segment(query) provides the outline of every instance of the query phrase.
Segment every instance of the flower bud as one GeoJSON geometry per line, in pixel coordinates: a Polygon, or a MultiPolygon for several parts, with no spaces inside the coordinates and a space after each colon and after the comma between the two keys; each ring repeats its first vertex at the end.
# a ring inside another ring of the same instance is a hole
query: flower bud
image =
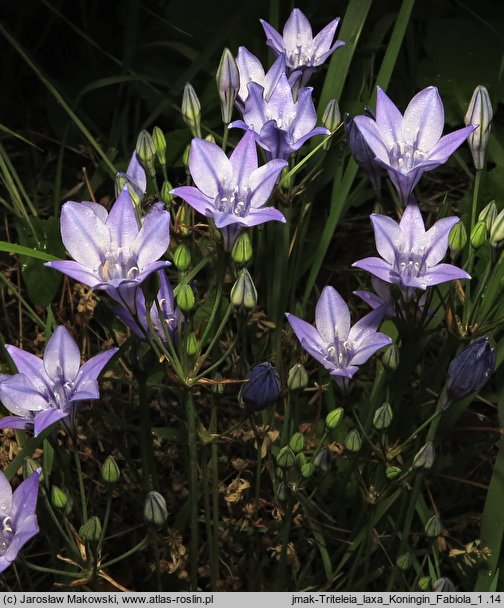
{"type": "Polygon", "coordinates": [[[480,219],[474,226],[471,232],[470,239],[471,244],[474,249],[478,249],[486,242],[487,238],[487,229],[486,222],[480,219]]]}
{"type": "Polygon", "coordinates": [[[242,386],[239,396],[241,402],[245,405],[246,409],[252,412],[262,410],[271,406],[277,401],[280,396],[281,389],[280,378],[276,369],[270,362],[265,362],[252,367],[246,378],[246,382],[242,386]]]}
{"type": "Polygon", "coordinates": [[[173,202],[174,196],[171,192],[173,188],[172,184],[168,181],[164,181],[162,185],[160,195],[161,199],[165,205],[165,207],[169,210],[173,202]]]}
{"type": "MultiPolygon", "coordinates": [[[[23,478],[26,479],[32,475],[32,474],[41,469],[40,464],[33,459],[28,457],[24,460],[22,469],[23,473],[23,478]]],[[[43,475],[40,476],[40,481],[44,480],[43,479],[43,475]]]]}
{"type": "Polygon", "coordinates": [[[120,475],[120,471],[116,461],[113,457],[109,455],[106,459],[101,468],[101,476],[104,482],[108,484],[115,484],[119,479],[120,475]]]}
{"type": "Polygon", "coordinates": [[[223,123],[227,125],[231,120],[234,103],[240,87],[240,78],[239,71],[234,58],[230,50],[225,48],[222,54],[216,76],[217,85],[221,107],[221,112],[223,123]]]}
{"type": "Polygon", "coordinates": [[[357,430],[353,428],[348,434],[344,441],[345,448],[349,451],[354,453],[359,451],[362,446],[362,442],[359,434],[357,430]]]}
{"type": "Polygon", "coordinates": [[[223,377],[219,372],[216,372],[213,376],[214,383],[211,388],[212,392],[217,395],[221,395],[224,393],[225,389],[225,384],[222,383],[223,377]]]}
{"type": "Polygon", "coordinates": [[[326,419],[326,425],[329,430],[333,430],[337,428],[344,415],[344,410],[340,407],[333,410],[327,414],[326,419]]]}
{"type": "Polygon", "coordinates": [[[326,473],[330,470],[332,462],[331,455],[330,451],[326,448],[319,450],[315,456],[313,461],[314,465],[324,473],[326,473]]]}
{"type": "Polygon", "coordinates": [[[176,296],[178,307],[185,313],[189,313],[194,306],[195,302],[195,296],[193,291],[190,285],[186,284],[181,284],[178,292],[176,296]]]}
{"type": "Polygon", "coordinates": [[[191,357],[197,354],[200,345],[195,333],[193,332],[191,333],[190,333],[187,339],[186,348],[187,355],[191,357]]]}
{"type": "Polygon", "coordinates": [[[428,591],[430,587],[430,577],[421,577],[418,582],[418,587],[420,591],[428,591]]]}
{"type": "Polygon", "coordinates": [[[485,221],[488,231],[490,231],[493,223],[496,217],[498,212],[495,200],[493,200],[485,206],[479,214],[478,219],[479,220],[485,221]]]}
{"type": "Polygon", "coordinates": [[[184,89],[182,103],[182,116],[184,121],[191,131],[193,137],[201,138],[201,106],[199,100],[195,91],[191,84],[187,83],[184,89]]]}
{"type": "Polygon", "coordinates": [[[252,312],[256,306],[257,302],[257,292],[253,281],[247,269],[243,268],[238,274],[238,277],[231,290],[230,296],[230,300],[233,306],[241,311],[252,312]]]}
{"type": "Polygon", "coordinates": [[[147,495],[144,506],[144,520],[146,524],[151,524],[159,528],[163,526],[168,517],[167,505],[164,497],[159,493],[155,491],[151,491],[147,495]]]}
{"type": "MultiPolygon", "coordinates": [[[[308,463],[308,461],[306,455],[302,452],[298,452],[296,455],[296,463],[299,469],[301,470],[304,465],[308,463]]],[[[303,439],[303,447],[304,445],[304,437],[303,439]]]]}
{"type": "Polygon", "coordinates": [[[435,457],[435,451],[432,442],[428,442],[418,451],[413,460],[413,468],[418,469],[427,470],[431,469],[434,463],[435,457]]]}
{"type": "Polygon", "coordinates": [[[148,131],[142,130],[138,137],[136,145],[136,152],[142,164],[151,177],[155,176],[155,167],[154,163],[156,155],[156,151],[152,137],[148,131]]]}
{"type": "Polygon", "coordinates": [[[289,445],[292,451],[296,454],[300,452],[304,449],[305,444],[305,440],[304,435],[300,432],[296,432],[290,439],[289,445]]]}
{"type": "Polygon", "coordinates": [[[409,553],[406,553],[401,555],[396,559],[396,563],[399,569],[403,571],[407,571],[411,566],[411,557],[409,553]]]}
{"type": "Polygon", "coordinates": [[[286,484],[282,481],[277,484],[277,486],[275,492],[275,499],[282,502],[286,500],[287,496],[287,488],[286,484]]]}
{"type": "Polygon", "coordinates": [[[186,244],[182,243],[183,244],[178,245],[173,254],[173,261],[178,271],[186,271],[189,267],[191,263],[191,254],[189,249],[186,244]]]}
{"type": "Polygon", "coordinates": [[[492,107],[487,89],[479,84],[474,91],[466,114],[464,119],[465,125],[479,125],[469,136],[467,140],[473,157],[474,166],[478,170],[483,169],[485,164],[485,157],[489,139],[493,114],[492,107]]]}
{"type": "Polygon", "coordinates": [[[206,135],[204,139],[209,142],[215,144],[216,144],[216,140],[214,136],[210,133],[206,135]]]}
{"type": "Polygon", "coordinates": [[[288,388],[293,391],[303,389],[307,386],[308,382],[308,375],[305,368],[299,363],[293,366],[289,371],[288,375],[287,384],[288,388]]]}
{"type": "Polygon", "coordinates": [[[442,577],[433,583],[433,591],[438,592],[447,592],[451,593],[457,591],[452,581],[446,577],[442,577]]]}
{"type": "Polygon", "coordinates": [[[402,472],[401,468],[397,466],[388,466],[385,471],[387,479],[393,479],[399,476],[402,472]]]}
{"type": "Polygon", "coordinates": [[[100,538],[102,529],[101,523],[98,517],[94,516],[86,521],[81,527],[79,531],[79,535],[84,541],[93,543],[97,542],[100,538]]]}
{"type": "Polygon", "coordinates": [[[452,257],[456,257],[464,248],[467,242],[467,232],[465,226],[463,222],[459,221],[452,228],[449,234],[448,241],[449,246],[452,257]]]}
{"type": "Polygon", "coordinates": [[[504,239],[504,208],[496,217],[492,223],[490,230],[489,240],[492,247],[496,247],[501,244],[504,239]]]}
{"type": "Polygon", "coordinates": [[[183,236],[187,236],[190,232],[191,226],[191,213],[190,209],[185,204],[181,204],[177,210],[175,220],[175,228],[178,233],[183,236]]]}
{"type": "Polygon", "coordinates": [[[341,115],[337,99],[331,99],[328,103],[322,117],[322,125],[326,128],[332,133],[334,132],[341,123],[341,115]]]}
{"type": "MultiPolygon", "coordinates": [[[[379,193],[381,185],[381,168],[375,160],[376,155],[370,148],[363,137],[359,129],[352,118],[345,114],[344,119],[344,125],[347,142],[355,161],[361,169],[363,169],[368,175],[375,191],[379,193]]],[[[374,119],[373,113],[366,107],[365,114],[374,119]]]]}
{"type": "Polygon", "coordinates": [[[163,132],[160,128],[156,126],[153,130],[152,137],[156,153],[157,158],[159,162],[162,166],[166,165],[166,140],[165,136],[163,132]]]}
{"type": "Polygon", "coordinates": [[[304,478],[308,478],[312,476],[315,470],[315,464],[313,463],[307,463],[301,466],[301,474],[304,478]]]}
{"type": "Polygon", "coordinates": [[[293,467],[295,463],[295,454],[289,446],[284,446],[279,452],[276,458],[277,465],[283,469],[287,469],[293,467]]]}
{"type": "Polygon", "coordinates": [[[448,376],[446,384],[446,396],[442,406],[445,409],[455,402],[460,400],[484,387],[493,373],[496,361],[496,354],[495,347],[491,344],[488,336],[482,336],[473,341],[460,352],[451,362],[448,369],[448,376]]]}
{"type": "Polygon", "coordinates": [[[385,403],[377,409],[374,415],[373,422],[373,426],[378,430],[382,430],[387,429],[390,425],[392,421],[393,417],[393,412],[390,403],[385,403]]]}
{"type": "Polygon", "coordinates": [[[231,255],[234,262],[240,266],[244,266],[248,264],[252,258],[253,250],[251,242],[250,237],[247,231],[242,231],[238,236],[235,241],[232,247],[231,251],[231,255]]]}
{"type": "Polygon", "coordinates": [[[53,506],[58,509],[65,509],[68,503],[68,496],[60,487],[53,485],[51,491],[51,501],[53,506]]]}
{"type": "Polygon", "coordinates": [[[399,348],[396,344],[392,344],[384,350],[382,357],[382,361],[384,366],[391,370],[395,370],[398,368],[400,355],[399,354],[399,348]]]}
{"type": "Polygon", "coordinates": [[[428,520],[425,525],[425,532],[427,536],[432,538],[437,537],[441,534],[442,528],[440,518],[436,515],[432,515],[428,520]]]}
{"type": "Polygon", "coordinates": [[[188,175],[190,174],[189,167],[190,146],[191,145],[188,145],[184,150],[182,157],[182,162],[185,168],[188,175]]]}

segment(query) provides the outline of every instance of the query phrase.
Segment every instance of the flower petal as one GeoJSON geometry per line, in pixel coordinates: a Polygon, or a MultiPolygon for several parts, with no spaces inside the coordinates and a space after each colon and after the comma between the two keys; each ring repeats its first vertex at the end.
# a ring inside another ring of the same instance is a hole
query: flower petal
{"type": "Polygon", "coordinates": [[[266,44],[271,48],[277,53],[283,52],[285,48],[283,39],[279,32],[268,23],[260,18],[260,22],[263,28],[267,38],[266,44]]]}
{"type": "Polygon", "coordinates": [[[65,261],[58,261],[46,262],[44,266],[57,270],[70,277],[90,287],[94,288],[101,280],[97,274],[81,264],[77,262],[64,260],[65,261]]]}
{"type": "Polygon", "coordinates": [[[315,317],[317,330],[326,345],[334,342],[336,338],[344,341],[348,337],[351,322],[349,309],[346,303],[337,291],[332,286],[326,286],[323,290],[316,306],[315,317]]]}
{"type": "Polygon", "coordinates": [[[139,231],[139,226],[132,199],[127,188],[125,188],[120,193],[109,213],[106,225],[110,232],[110,250],[115,251],[120,249],[127,252],[139,231]]]}
{"type": "Polygon", "coordinates": [[[74,391],[79,391],[82,384],[87,382],[90,380],[96,380],[103,369],[118,350],[118,348],[112,348],[94,356],[82,365],[80,369],[74,385],[74,391]]]}
{"type": "Polygon", "coordinates": [[[29,377],[24,374],[19,373],[14,375],[9,379],[0,384],[0,400],[11,413],[25,417],[29,411],[37,411],[47,409],[50,405],[45,395],[36,388],[29,377]]]}
{"type": "Polygon", "coordinates": [[[10,483],[7,479],[4,473],[0,471],[0,517],[4,517],[9,515],[11,511],[12,497],[12,489],[10,483]]]}
{"type": "Polygon", "coordinates": [[[296,47],[310,44],[313,42],[312,30],[310,22],[300,9],[293,9],[284,26],[283,33],[283,39],[285,44],[285,48],[289,50],[294,50],[296,47]]]}
{"type": "Polygon", "coordinates": [[[403,138],[406,144],[411,145],[424,152],[430,151],[438,142],[442,134],[444,126],[444,108],[437,88],[433,86],[429,86],[415,95],[408,105],[404,114],[403,127],[403,138]]]}
{"type": "Polygon", "coordinates": [[[400,250],[404,243],[404,236],[397,222],[387,216],[373,213],[370,218],[373,225],[377,252],[388,264],[393,265],[395,261],[398,250],[400,250]]]}
{"type": "Polygon", "coordinates": [[[10,565],[16,558],[19,552],[28,541],[39,532],[36,514],[32,514],[25,518],[22,530],[16,532],[7,550],[0,559],[0,572],[10,565]]]}
{"type": "Polygon", "coordinates": [[[393,275],[393,267],[383,260],[383,259],[375,257],[368,257],[352,264],[352,266],[365,270],[377,277],[388,283],[399,283],[399,278],[393,275]]]}
{"type": "Polygon", "coordinates": [[[375,156],[384,164],[385,168],[390,168],[389,150],[375,121],[367,116],[356,116],[354,119],[354,123],[358,128],[367,144],[371,149],[375,156]]]}
{"type": "Polygon", "coordinates": [[[295,116],[290,125],[289,132],[294,142],[300,139],[315,127],[317,119],[316,111],[312,99],[312,87],[307,87],[299,90],[295,111],[295,116]]]}
{"type": "Polygon", "coordinates": [[[427,267],[432,267],[439,263],[445,256],[448,248],[448,237],[452,227],[461,220],[457,217],[449,217],[438,220],[425,234],[422,245],[426,250],[425,260],[427,267]]]}
{"type": "MultiPolygon", "coordinates": [[[[337,28],[341,19],[336,18],[323,28],[313,39],[313,45],[315,52],[315,58],[319,59],[321,55],[325,54],[331,50],[331,45],[337,28]]],[[[337,42],[341,42],[337,46],[342,46],[341,40],[337,42]]],[[[332,50],[335,50],[336,46],[332,50]]]]}
{"type": "Polygon", "coordinates": [[[178,196],[184,200],[198,212],[207,217],[213,217],[214,205],[214,201],[202,193],[197,188],[190,186],[175,187],[170,193],[178,196]]]}
{"type": "Polygon", "coordinates": [[[86,205],[70,201],[64,204],[61,213],[61,234],[64,246],[73,259],[87,268],[94,270],[98,268],[105,258],[105,254],[110,245],[110,239],[109,230],[97,213],[86,205]]]}
{"type": "Polygon", "coordinates": [[[47,343],[44,353],[44,367],[48,375],[53,381],[62,383],[71,382],[75,379],[80,367],[80,351],[76,342],[67,329],[63,326],[58,326],[47,343]]]}
{"type": "Polygon", "coordinates": [[[236,58],[236,62],[240,77],[240,86],[238,95],[244,102],[248,96],[248,91],[247,86],[249,82],[255,82],[261,85],[264,85],[265,73],[263,67],[259,59],[254,55],[244,46],[240,46],[236,58]]]}
{"type": "Polygon", "coordinates": [[[350,365],[362,365],[375,353],[382,348],[391,344],[392,342],[391,338],[380,332],[375,332],[363,339],[357,351],[350,361],[350,365]]]}
{"type": "Polygon", "coordinates": [[[432,286],[449,281],[460,279],[471,279],[471,276],[463,270],[453,265],[445,263],[437,265],[424,274],[422,278],[428,286],[432,286]]]}
{"type": "Polygon", "coordinates": [[[231,163],[224,152],[220,147],[213,143],[202,139],[195,138],[192,140],[189,157],[189,167],[192,178],[197,188],[205,195],[212,199],[216,197],[223,182],[230,184],[233,172],[231,163]]]}
{"type": "MultiPolygon", "coordinates": [[[[403,141],[402,129],[403,127],[403,117],[397,107],[381,88],[377,86],[376,119],[376,125],[382,140],[389,151],[398,143],[403,141]]],[[[370,142],[367,143],[374,149],[370,142]]]]}
{"type": "Polygon", "coordinates": [[[254,134],[251,130],[247,130],[231,154],[229,159],[231,163],[233,174],[232,183],[240,188],[240,186],[247,187],[250,176],[258,167],[257,149],[254,134]]]}
{"type": "Polygon", "coordinates": [[[258,209],[252,209],[246,217],[246,225],[250,227],[254,226],[270,221],[278,221],[284,223],[287,221],[280,211],[273,207],[263,207],[258,209]]]}
{"type": "Polygon", "coordinates": [[[286,317],[294,332],[299,341],[315,350],[324,348],[324,342],[315,327],[305,321],[290,313],[286,313],[286,317]]]}
{"type": "Polygon", "coordinates": [[[0,429],[17,429],[26,430],[33,427],[33,420],[32,418],[16,416],[5,416],[0,419],[0,429]]]}
{"type": "Polygon", "coordinates": [[[16,534],[26,532],[30,525],[28,518],[34,514],[36,507],[41,469],[38,469],[19,485],[13,494],[12,503],[11,516],[16,525],[16,534]]]}
{"type": "Polygon", "coordinates": [[[472,125],[468,126],[443,136],[435,146],[425,158],[426,161],[436,161],[440,164],[445,163],[457,148],[463,143],[476,127],[472,125]]]}
{"type": "Polygon", "coordinates": [[[422,242],[426,233],[422,215],[418,205],[413,202],[405,206],[406,207],[399,223],[399,227],[403,234],[405,246],[409,252],[417,249],[419,243],[422,242]]]}
{"type": "Polygon", "coordinates": [[[126,175],[143,194],[146,192],[147,184],[147,180],[145,171],[143,167],[138,158],[136,151],[133,153],[127,168],[126,175]]]}
{"type": "Polygon", "coordinates": [[[131,248],[132,254],[137,256],[137,264],[140,272],[144,269],[151,263],[158,260],[166,251],[168,247],[170,238],[170,214],[166,211],[154,210],[153,208],[143,219],[142,226],[135,239],[131,248]]]}
{"type": "Polygon", "coordinates": [[[251,207],[256,208],[262,207],[268,200],[283,169],[288,165],[287,161],[279,159],[275,159],[256,169],[250,176],[249,182],[250,192],[250,201],[251,207]]]}

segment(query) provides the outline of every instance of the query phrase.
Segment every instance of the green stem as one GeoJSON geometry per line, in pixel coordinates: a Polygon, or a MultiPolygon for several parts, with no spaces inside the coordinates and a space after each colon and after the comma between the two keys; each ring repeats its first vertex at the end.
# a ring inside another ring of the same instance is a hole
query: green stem
{"type": "Polygon", "coordinates": [[[54,569],[40,566],[24,560],[24,564],[29,568],[36,571],[46,573],[53,574],[57,575],[75,579],[82,578],[82,572],[71,572],[54,569]]]}
{"type": "Polygon", "coordinates": [[[190,575],[191,591],[196,591],[198,587],[198,511],[199,499],[198,476],[197,443],[196,410],[195,410],[192,392],[189,389],[186,393],[186,411],[187,423],[188,445],[189,467],[190,516],[190,526],[191,530],[190,549],[190,575]]]}
{"type": "Polygon", "coordinates": [[[112,496],[112,492],[109,487],[108,492],[107,501],[105,514],[103,522],[102,529],[97,549],[97,554],[101,556],[101,551],[109,521],[111,510],[112,496]]]}
{"type": "Polygon", "coordinates": [[[149,536],[147,535],[136,545],[132,548],[119,556],[105,563],[101,564],[101,569],[103,570],[123,560],[132,555],[138,551],[142,549],[148,544],[149,540],[149,536]]]}
{"type": "Polygon", "coordinates": [[[215,436],[218,432],[217,425],[217,403],[215,397],[212,401],[211,409],[210,432],[212,436],[211,450],[212,500],[213,532],[214,551],[213,549],[214,561],[211,565],[212,583],[220,578],[219,568],[219,550],[220,546],[219,541],[219,481],[218,458],[218,445],[215,436]]]}
{"type": "Polygon", "coordinates": [[[285,578],[287,562],[287,554],[290,535],[290,531],[292,522],[292,510],[293,506],[290,494],[287,502],[284,523],[282,534],[282,546],[279,561],[276,580],[277,580],[277,591],[281,591],[284,590],[285,578]]]}
{"type": "MultiPolygon", "coordinates": [[[[471,214],[469,228],[469,238],[476,223],[478,207],[478,202],[482,171],[477,169],[475,176],[471,209],[471,214]]],[[[470,288],[471,288],[470,281],[467,281],[465,287],[464,310],[464,321],[467,322],[471,311],[471,307],[470,288]]],[[[474,257],[475,249],[469,242],[469,252],[467,261],[466,270],[471,275],[474,263],[474,257]]]]}
{"type": "Polygon", "coordinates": [[[75,440],[74,445],[74,455],[77,472],[79,488],[81,502],[82,516],[82,520],[84,524],[87,521],[88,517],[86,496],[84,486],[81,464],[80,457],[77,444],[75,440]]]}
{"type": "Polygon", "coordinates": [[[44,503],[49,514],[60,534],[67,544],[69,548],[75,555],[80,560],[80,554],[78,548],[73,540],[72,536],[68,535],[62,527],[60,522],[56,514],[55,514],[46,492],[44,488],[41,488],[41,493],[43,497],[44,503]]]}

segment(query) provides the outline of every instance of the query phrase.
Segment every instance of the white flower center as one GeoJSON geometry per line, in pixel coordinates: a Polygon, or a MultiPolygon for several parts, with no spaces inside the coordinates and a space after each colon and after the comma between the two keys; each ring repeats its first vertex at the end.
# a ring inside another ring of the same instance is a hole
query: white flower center
{"type": "Polygon", "coordinates": [[[353,356],[355,346],[353,342],[347,340],[345,341],[336,338],[334,342],[327,347],[326,358],[333,363],[339,368],[344,368],[348,367],[353,356]]]}
{"type": "Polygon", "coordinates": [[[238,217],[246,217],[250,209],[250,188],[228,187],[224,182],[220,188],[214,202],[216,209],[223,213],[234,215],[238,217]]]}
{"type": "Polygon", "coordinates": [[[133,280],[137,278],[139,274],[139,270],[136,258],[132,256],[129,251],[125,252],[121,247],[116,251],[107,253],[105,261],[98,270],[100,276],[104,282],[111,281],[115,279],[133,280]]]}
{"type": "Polygon", "coordinates": [[[424,290],[427,286],[427,284],[432,278],[423,276],[427,273],[427,268],[425,259],[426,255],[426,248],[422,247],[417,251],[400,251],[397,256],[395,265],[395,269],[401,279],[412,278],[417,278],[421,279],[424,277],[424,281],[421,286],[424,290]]]}
{"type": "Polygon", "coordinates": [[[397,141],[392,148],[389,153],[391,165],[393,168],[398,170],[402,173],[406,173],[412,169],[425,158],[425,153],[417,148],[415,144],[412,145],[397,141]]]}
{"type": "Polygon", "coordinates": [[[0,519],[0,556],[3,556],[6,552],[11,544],[14,533],[12,526],[11,517],[7,516],[0,519]]]}
{"type": "Polygon", "coordinates": [[[301,34],[297,34],[296,47],[290,49],[286,49],[286,61],[289,67],[293,69],[304,67],[312,67],[316,58],[316,53],[313,41],[308,39],[301,34]]]}

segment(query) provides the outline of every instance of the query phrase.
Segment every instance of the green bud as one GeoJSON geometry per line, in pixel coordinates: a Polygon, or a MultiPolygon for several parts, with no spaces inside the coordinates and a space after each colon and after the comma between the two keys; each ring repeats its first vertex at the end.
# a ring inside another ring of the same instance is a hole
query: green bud
{"type": "Polygon", "coordinates": [[[326,425],[329,430],[333,430],[337,428],[344,415],[344,410],[340,407],[333,410],[327,414],[326,419],[326,425]]]}
{"type": "Polygon", "coordinates": [[[181,310],[185,313],[189,313],[193,309],[195,302],[195,296],[193,291],[189,284],[181,284],[178,292],[176,297],[177,303],[181,310]]]}
{"type": "Polygon", "coordinates": [[[216,76],[217,86],[220,100],[221,112],[223,123],[227,125],[231,120],[234,104],[236,98],[240,87],[240,74],[234,58],[230,50],[225,48],[222,54],[216,76]]]}
{"type": "Polygon", "coordinates": [[[487,90],[484,86],[478,85],[474,91],[466,114],[464,120],[466,125],[473,125],[478,127],[468,136],[467,140],[473,157],[474,166],[478,170],[484,169],[485,164],[485,158],[490,134],[493,111],[489,95],[487,90]]]}
{"type": "Polygon", "coordinates": [[[396,466],[390,466],[386,467],[386,477],[389,479],[393,479],[397,477],[401,474],[402,471],[400,467],[396,466]]]}
{"type": "Polygon", "coordinates": [[[490,231],[493,223],[496,217],[498,212],[495,200],[493,200],[485,206],[480,213],[478,217],[478,221],[479,220],[485,221],[488,231],[490,231]]]}
{"type": "Polygon", "coordinates": [[[184,150],[182,157],[182,161],[187,173],[189,173],[188,166],[189,166],[190,146],[189,144],[184,150]]]}
{"type": "MultiPolygon", "coordinates": [[[[31,458],[28,457],[24,460],[22,469],[23,473],[23,478],[26,479],[32,475],[35,472],[41,468],[41,465],[31,458]]],[[[42,481],[44,477],[42,473],[39,480],[42,481]]]]}
{"type": "Polygon", "coordinates": [[[390,425],[392,421],[393,417],[393,412],[390,403],[385,403],[377,409],[374,415],[373,422],[373,426],[378,430],[382,430],[387,429],[390,425]]]}
{"type": "Polygon", "coordinates": [[[186,236],[190,233],[191,223],[190,215],[191,213],[190,208],[183,204],[184,205],[180,205],[176,213],[175,221],[175,225],[178,229],[178,231],[182,236],[186,236]]]}
{"type": "Polygon", "coordinates": [[[326,473],[330,470],[332,462],[330,451],[326,448],[319,450],[315,456],[313,461],[314,465],[318,468],[323,472],[326,473]]]}
{"type": "Polygon", "coordinates": [[[173,261],[178,271],[186,271],[189,267],[191,263],[191,253],[189,249],[186,244],[183,243],[178,245],[173,254],[173,261]]]}
{"type": "Polygon", "coordinates": [[[231,254],[233,261],[240,266],[244,266],[248,264],[252,258],[253,250],[249,234],[247,231],[242,231],[238,236],[235,241],[232,247],[231,254]]]}
{"type": "Polygon", "coordinates": [[[156,151],[152,137],[148,131],[142,130],[138,137],[136,145],[136,151],[139,159],[151,177],[155,176],[155,167],[154,163],[156,155],[156,151]]]}
{"type": "Polygon", "coordinates": [[[490,244],[492,247],[496,247],[501,244],[504,239],[504,208],[496,217],[492,223],[490,230],[490,244]]]}
{"type": "Polygon", "coordinates": [[[276,458],[278,466],[285,469],[291,468],[295,463],[295,456],[292,450],[289,446],[284,446],[279,452],[276,458]]]}
{"type": "Polygon", "coordinates": [[[425,532],[428,537],[438,537],[441,533],[442,529],[442,525],[440,519],[437,515],[432,515],[428,520],[425,525],[425,532]]]}
{"type": "Polygon", "coordinates": [[[196,336],[194,332],[193,332],[187,337],[186,350],[188,356],[192,356],[196,355],[199,349],[199,341],[196,336]]]}
{"type": "Polygon", "coordinates": [[[277,485],[275,493],[275,497],[278,501],[282,502],[286,500],[287,496],[287,489],[286,484],[282,481],[277,484],[277,485]]]}
{"type": "Polygon", "coordinates": [[[157,158],[159,162],[162,166],[166,165],[166,140],[165,136],[163,132],[160,128],[156,126],[153,130],[152,137],[156,153],[157,158]]]}
{"type": "Polygon", "coordinates": [[[230,297],[231,302],[234,307],[242,311],[252,312],[257,304],[257,292],[253,281],[247,269],[243,268],[238,274],[238,277],[231,290],[230,297]]]}
{"type": "Polygon", "coordinates": [[[471,244],[474,249],[478,249],[480,247],[486,242],[487,238],[487,229],[485,221],[479,220],[474,226],[471,232],[470,239],[471,244]]]}
{"type": "Polygon", "coordinates": [[[400,354],[399,356],[399,348],[396,344],[392,344],[388,347],[387,347],[382,356],[382,361],[385,367],[391,370],[396,370],[399,365],[400,354]]]}
{"type": "Polygon", "coordinates": [[[359,434],[356,429],[352,429],[348,434],[344,441],[345,448],[349,451],[354,453],[359,451],[362,446],[362,442],[359,434]]]}
{"type": "Polygon", "coordinates": [[[101,476],[104,482],[108,484],[115,484],[119,480],[120,474],[120,470],[114,458],[110,454],[106,459],[101,468],[101,476]]]}
{"type": "Polygon", "coordinates": [[[299,363],[293,366],[289,371],[288,375],[287,384],[288,388],[293,391],[303,389],[307,386],[308,382],[308,375],[304,367],[299,363]]]}
{"type": "Polygon", "coordinates": [[[296,463],[299,469],[300,471],[304,465],[308,463],[308,461],[306,455],[302,452],[300,452],[296,454],[296,463]]]}
{"type": "Polygon", "coordinates": [[[170,194],[173,189],[172,184],[168,181],[164,181],[162,185],[161,190],[160,196],[167,209],[170,209],[175,195],[170,194]]]}
{"type": "Polygon", "coordinates": [[[155,491],[152,491],[147,494],[144,507],[144,520],[146,524],[151,524],[159,528],[163,526],[168,518],[168,514],[166,502],[163,496],[159,493],[155,491]]]}
{"type": "Polygon", "coordinates": [[[201,106],[199,100],[195,91],[191,84],[187,83],[184,89],[182,103],[182,116],[184,121],[191,131],[193,137],[201,138],[201,106]]]}
{"type": "Polygon", "coordinates": [[[408,570],[411,566],[411,557],[409,553],[406,553],[399,556],[398,557],[396,561],[397,566],[403,571],[404,571],[408,570]]]}
{"type": "Polygon", "coordinates": [[[92,543],[98,542],[100,538],[102,529],[101,523],[98,517],[94,516],[86,521],[81,527],[79,531],[79,535],[84,541],[92,543]]]}
{"type": "Polygon", "coordinates": [[[307,463],[303,465],[300,467],[301,473],[304,478],[308,478],[312,476],[315,471],[315,467],[316,468],[314,463],[307,463]]]}
{"type": "Polygon", "coordinates": [[[297,454],[303,450],[305,445],[305,440],[304,435],[300,432],[296,432],[290,439],[289,445],[292,451],[297,454]]]}
{"type": "Polygon", "coordinates": [[[68,496],[62,489],[57,486],[52,486],[51,493],[51,501],[53,506],[58,509],[65,509],[68,503],[68,496]]]}
{"type": "Polygon", "coordinates": [[[429,470],[433,466],[435,458],[435,451],[432,442],[428,442],[418,451],[413,460],[413,467],[416,469],[429,470]]]}
{"type": "Polygon", "coordinates": [[[463,222],[459,221],[452,228],[449,234],[448,241],[449,246],[452,257],[457,256],[464,248],[467,242],[467,232],[465,226],[463,222]]]}
{"type": "Polygon", "coordinates": [[[456,588],[451,580],[445,577],[442,577],[434,582],[432,587],[434,592],[455,592],[456,588]]]}
{"type": "Polygon", "coordinates": [[[218,372],[217,372],[213,374],[213,379],[216,383],[212,385],[211,389],[214,394],[221,395],[223,394],[225,389],[225,385],[220,383],[223,379],[223,375],[218,372]]]}
{"type": "Polygon", "coordinates": [[[428,591],[430,587],[430,577],[421,577],[418,582],[418,587],[420,591],[428,591]]]}
{"type": "Polygon", "coordinates": [[[322,125],[326,128],[332,133],[334,132],[341,123],[341,115],[337,99],[331,99],[328,103],[323,114],[322,119],[322,125]]]}
{"type": "Polygon", "coordinates": [[[206,135],[204,139],[209,142],[215,144],[216,144],[216,140],[214,136],[210,133],[206,135]]]}

